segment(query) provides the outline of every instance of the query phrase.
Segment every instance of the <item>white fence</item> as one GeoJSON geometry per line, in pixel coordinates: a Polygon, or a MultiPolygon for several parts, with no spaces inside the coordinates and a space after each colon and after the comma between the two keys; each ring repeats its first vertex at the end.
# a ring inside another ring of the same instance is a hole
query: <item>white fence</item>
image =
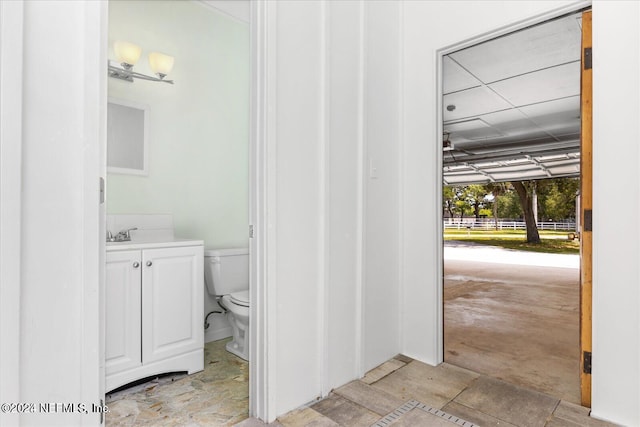
{"type": "MultiPolygon", "coordinates": [[[[491,218],[482,218],[478,219],[472,218],[448,218],[444,220],[444,229],[452,229],[463,230],[467,229],[478,230],[496,230],[496,220],[491,218]]],[[[548,221],[544,222],[537,222],[538,230],[576,231],[576,226],[575,222],[553,222],[548,221]]],[[[501,219],[497,219],[497,230],[526,230],[526,225],[524,221],[501,219]]]]}

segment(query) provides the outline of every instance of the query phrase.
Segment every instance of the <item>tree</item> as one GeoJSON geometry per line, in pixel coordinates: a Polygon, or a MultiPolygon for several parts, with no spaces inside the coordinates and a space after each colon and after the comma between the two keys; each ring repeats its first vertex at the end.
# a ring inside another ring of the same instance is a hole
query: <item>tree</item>
{"type": "Polygon", "coordinates": [[[486,186],[487,191],[492,194],[493,198],[492,207],[492,214],[494,218],[495,224],[495,229],[498,230],[498,214],[499,200],[500,196],[506,192],[506,187],[504,183],[488,183],[486,186]]]}
{"type": "Polygon", "coordinates": [[[465,200],[473,211],[476,220],[480,219],[480,210],[484,207],[487,195],[489,194],[486,185],[480,185],[476,184],[474,185],[470,185],[466,187],[465,196],[465,200]]]}
{"type": "Polygon", "coordinates": [[[453,187],[449,186],[443,186],[443,215],[447,216],[445,215],[448,211],[450,218],[454,218],[454,213],[456,197],[456,194],[453,187]]]}
{"type": "Polygon", "coordinates": [[[576,196],[579,190],[580,182],[579,178],[562,178],[558,179],[554,179],[539,181],[538,191],[539,203],[539,210],[540,218],[547,220],[575,219],[576,203],[576,196]]]}
{"type": "Polygon", "coordinates": [[[455,205],[456,209],[460,214],[460,221],[461,223],[467,210],[468,205],[466,201],[467,200],[459,199],[455,201],[455,205]]]}
{"type": "Polygon", "coordinates": [[[511,183],[518,194],[521,203],[524,219],[526,226],[527,243],[540,243],[540,239],[534,214],[532,193],[533,191],[533,184],[519,181],[513,181],[511,183]]]}
{"type": "Polygon", "coordinates": [[[521,204],[518,195],[515,191],[512,185],[505,183],[505,191],[499,196],[499,202],[497,210],[498,212],[498,217],[503,218],[521,218],[523,215],[521,204]]]}

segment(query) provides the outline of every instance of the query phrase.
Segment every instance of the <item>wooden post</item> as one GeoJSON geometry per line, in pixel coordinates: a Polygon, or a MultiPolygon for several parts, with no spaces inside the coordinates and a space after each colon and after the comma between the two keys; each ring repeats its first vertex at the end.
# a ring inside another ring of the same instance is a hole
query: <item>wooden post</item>
{"type": "Polygon", "coordinates": [[[580,356],[581,402],[583,406],[591,407],[591,362],[592,340],[592,211],[592,79],[591,59],[592,35],[591,29],[592,17],[591,11],[585,11],[582,17],[582,50],[581,95],[581,197],[580,222],[581,226],[580,237],[581,244],[580,253],[581,257],[580,276],[580,302],[581,306],[580,315],[580,356]]]}

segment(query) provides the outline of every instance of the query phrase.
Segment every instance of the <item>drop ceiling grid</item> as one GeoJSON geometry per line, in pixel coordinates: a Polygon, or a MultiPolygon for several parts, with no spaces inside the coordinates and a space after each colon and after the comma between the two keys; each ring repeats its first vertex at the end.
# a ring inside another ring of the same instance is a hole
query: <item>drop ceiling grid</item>
{"type": "Polygon", "coordinates": [[[499,81],[488,85],[489,88],[516,107],[524,107],[533,104],[546,103],[580,94],[580,61],[562,64],[499,81]]]}
{"type": "Polygon", "coordinates": [[[465,69],[469,71],[472,76],[485,84],[488,84],[561,64],[580,60],[581,31],[576,18],[576,14],[535,26],[452,53],[450,57],[465,69]]]}
{"type": "Polygon", "coordinates": [[[580,127],[579,113],[580,45],[581,41],[580,14],[574,14],[452,53],[443,60],[444,81],[443,86],[443,108],[444,130],[450,132],[449,139],[454,145],[454,152],[445,153],[444,163],[446,179],[451,182],[473,178],[480,182],[488,182],[487,174],[497,180],[536,179],[579,174],[579,149],[580,127]],[[482,165],[481,160],[492,157],[520,162],[517,166],[482,165]],[[451,165],[457,162],[471,162],[455,172],[451,165]],[[457,106],[453,111],[447,111],[448,104],[457,106]],[[552,159],[544,160],[545,154],[556,156],[552,159]],[[526,153],[532,154],[530,160],[525,157],[526,153]]]}

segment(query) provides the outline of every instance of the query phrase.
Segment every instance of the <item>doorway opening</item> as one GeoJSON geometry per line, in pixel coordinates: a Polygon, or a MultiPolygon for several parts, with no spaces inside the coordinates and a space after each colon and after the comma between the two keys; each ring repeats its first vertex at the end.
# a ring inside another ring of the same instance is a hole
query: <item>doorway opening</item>
{"type": "Polygon", "coordinates": [[[583,248],[580,200],[587,180],[581,179],[583,156],[583,68],[584,9],[552,17],[478,43],[451,48],[442,54],[442,151],[444,276],[443,285],[444,361],[573,402],[585,404],[581,388],[582,348],[581,301],[588,297],[581,295],[581,269],[587,256],[579,256],[583,248]]]}
{"type": "Polygon", "coordinates": [[[108,2],[108,40],[110,69],[134,70],[130,80],[108,78],[106,209],[106,228],[114,239],[107,243],[104,305],[106,402],[110,409],[106,417],[107,425],[124,425],[133,419],[153,424],[169,419],[180,425],[199,419],[230,425],[249,417],[249,363],[246,351],[228,352],[242,335],[236,328],[241,314],[229,315],[236,308],[222,305],[221,296],[206,285],[205,271],[233,270],[236,281],[219,294],[249,291],[247,254],[249,242],[250,141],[251,31],[248,1],[229,11],[225,6],[196,1],[148,2],[108,2]],[[162,79],[148,80],[154,75],[154,51],[174,58],[173,66],[162,79]],[[135,45],[138,58],[123,62],[123,41],[135,45]],[[114,161],[114,136],[126,143],[114,161]],[[139,378],[145,382],[131,388],[139,378]],[[128,162],[139,157],[140,163],[128,162]]]}

